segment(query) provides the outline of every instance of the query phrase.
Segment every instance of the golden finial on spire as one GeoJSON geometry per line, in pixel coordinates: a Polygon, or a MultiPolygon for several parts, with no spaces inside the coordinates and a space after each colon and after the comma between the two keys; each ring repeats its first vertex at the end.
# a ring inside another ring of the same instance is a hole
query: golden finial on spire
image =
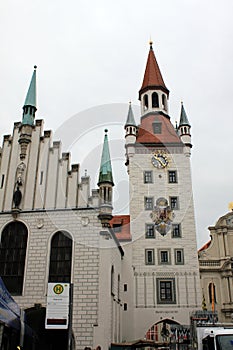
{"type": "Polygon", "coordinates": [[[153,49],[153,42],[150,37],[149,46],[150,44],[150,49],[153,49]]]}
{"type": "Polygon", "coordinates": [[[233,211],[233,202],[230,202],[228,206],[229,211],[233,211]]]}

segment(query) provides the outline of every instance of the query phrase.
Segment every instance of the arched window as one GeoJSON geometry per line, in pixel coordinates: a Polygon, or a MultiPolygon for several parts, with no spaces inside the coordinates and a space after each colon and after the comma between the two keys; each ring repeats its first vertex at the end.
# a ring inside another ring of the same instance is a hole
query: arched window
{"type": "Polygon", "coordinates": [[[158,94],[155,92],[153,92],[152,95],[152,108],[154,108],[159,107],[159,103],[158,94]]]}
{"type": "Polygon", "coordinates": [[[215,285],[214,283],[210,283],[209,286],[209,302],[212,303],[212,299],[215,304],[216,302],[216,294],[215,285]]]}
{"type": "Polygon", "coordinates": [[[164,110],[167,111],[167,100],[165,95],[163,93],[162,98],[162,105],[164,110]]]}
{"type": "Polygon", "coordinates": [[[23,285],[26,253],[27,245],[28,232],[26,227],[23,223],[16,221],[10,223],[4,228],[1,236],[0,255],[0,275],[5,285],[9,292],[13,295],[22,295],[23,285]]]}
{"type": "Polygon", "coordinates": [[[72,240],[67,232],[60,232],[55,233],[51,241],[50,261],[49,272],[49,282],[71,282],[71,276],[72,254],[72,240]]]}
{"type": "Polygon", "coordinates": [[[143,100],[143,104],[144,110],[147,110],[148,108],[148,95],[146,95],[148,94],[144,95],[143,100]]]}

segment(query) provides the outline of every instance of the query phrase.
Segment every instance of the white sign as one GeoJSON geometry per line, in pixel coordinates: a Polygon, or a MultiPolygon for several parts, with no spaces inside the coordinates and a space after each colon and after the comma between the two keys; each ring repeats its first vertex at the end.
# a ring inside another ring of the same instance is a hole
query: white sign
{"type": "Polygon", "coordinates": [[[48,283],[47,302],[46,314],[45,323],[45,329],[68,329],[69,311],[69,295],[70,283],[63,283],[57,282],[59,283],[48,283]]]}

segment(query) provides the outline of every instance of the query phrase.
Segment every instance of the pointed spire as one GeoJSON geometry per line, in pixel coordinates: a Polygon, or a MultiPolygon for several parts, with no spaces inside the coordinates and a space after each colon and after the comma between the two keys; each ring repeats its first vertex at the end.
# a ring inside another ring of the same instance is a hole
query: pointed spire
{"type": "Polygon", "coordinates": [[[151,88],[156,89],[160,89],[164,91],[165,93],[169,94],[169,91],[166,86],[163,79],[154,53],[152,40],[151,42],[150,40],[150,48],[147,61],[144,77],[143,82],[141,88],[139,92],[139,99],[141,98],[141,94],[151,88]]]}
{"type": "Polygon", "coordinates": [[[181,110],[180,119],[179,126],[185,125],[190,126],[190,124],[188,120],[188,118],[183,105],[183,102],[181,102],[181,110]]]}
{"type": "Polygon", "coordinates": [[[108,138],[107,134],[108,130],[106,128],[105,130],[104,143],[102,153],[101,163],[100,168],[99,174],[98,187],[101,183],[105,183],[107,182],[113,185],[114,187],[113,178],[110,155],[108,142],[108,138]]]}
{"type": "Polygon", "coordinates": [[[22,124],[33,125],[35,116],[35,113],[37,109],[36,106],[36,70],[37,66],[34,66],[34,71],[31,80],[30,85],[28,90],[23,108],[23,115],[22,124]]]}
{"type": "Polygon", "coordinates": [[[128,112],[127,119],[125,126],[125,127],[130,126],[136,126],[136,125],[133,112],[131,104],[131,102],[129,102],[129,108],[128,112]]]}

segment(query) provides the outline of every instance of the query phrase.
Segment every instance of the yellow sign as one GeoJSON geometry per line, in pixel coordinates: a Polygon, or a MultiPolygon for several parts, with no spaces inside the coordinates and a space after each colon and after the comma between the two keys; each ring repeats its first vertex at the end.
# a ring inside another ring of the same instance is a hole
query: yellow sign
{"type": "Polygon", "coordinates": [[[63,286],[60,284],[56,284],[53,288],[54,293],[59,295],[62,294],[62,293],[64,290],[63,286]]]}

